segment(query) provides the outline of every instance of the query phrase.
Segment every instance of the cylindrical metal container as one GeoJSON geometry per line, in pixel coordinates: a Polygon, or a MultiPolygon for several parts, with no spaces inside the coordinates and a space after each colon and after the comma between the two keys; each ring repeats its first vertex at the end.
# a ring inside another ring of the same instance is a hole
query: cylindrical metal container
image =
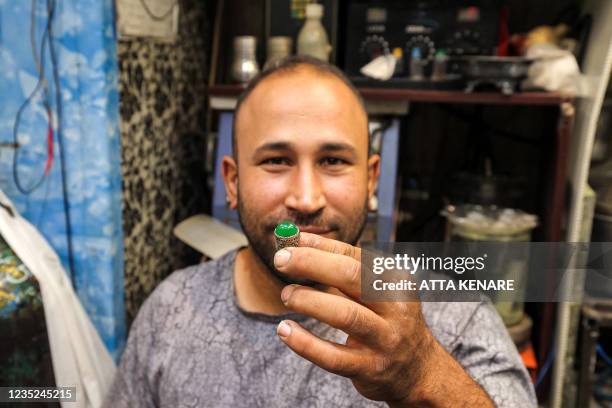
{"type": "Polygon", "coordinates": [[[238,36],[234,38],[233,48],[234,46],[234,56],[231,71],[231,76],[234,81],[244,83],[249,81],[259,73],[259,67],[256,58],[256,49],[257,39],[253,36],[238,36]]]}
{"type": "Polygon", "coordinates": [[[283,59],[290,56],[292,53],[292,49],[293,43],[291,37],[281,36],[275,36],[268,39],[267,48],[267,58],[266,62],[264,66],[264,70],[271,68],[274,64],[283,59]]]}

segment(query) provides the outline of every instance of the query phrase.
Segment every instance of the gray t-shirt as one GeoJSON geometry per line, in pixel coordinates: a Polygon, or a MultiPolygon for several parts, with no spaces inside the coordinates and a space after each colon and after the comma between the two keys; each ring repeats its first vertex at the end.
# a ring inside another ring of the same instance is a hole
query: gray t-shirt
{"type": "MultiPolygon", "coordinates": [[[[296,314],[273,316],[250,313],[239,308],[234,294],[233,273],[236,251],[232,251],[219,259],[175,272],[159,285],[143,305],[131,329],[127,345],[105,406],[114,408],[121,407],[369,407],[387,406],[383,403],[367,400],[355,390],[350,380],[327,372],[292,352],[276,335],[276,325],[285,318],[295,320],[316,335],[338,342],[346,341],[346,334],[312,318],[296,314]]],[[[440,343],[488,393],[499,407],[536,407],[533,387],[518,354],[494,308],[489,303],[422,303],[422,311],[431,331],[440,343]]]]}

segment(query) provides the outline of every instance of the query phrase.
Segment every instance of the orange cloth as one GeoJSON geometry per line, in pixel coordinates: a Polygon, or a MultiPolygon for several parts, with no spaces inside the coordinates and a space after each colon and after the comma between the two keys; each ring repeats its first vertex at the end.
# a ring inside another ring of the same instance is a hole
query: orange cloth
{"type": "Polygon", "coordinates": [[[535,384],[538,365],[534,350],[531,341],[526,346],[519,351],[520,356],[531,377],[533,383],[535,384]]]}

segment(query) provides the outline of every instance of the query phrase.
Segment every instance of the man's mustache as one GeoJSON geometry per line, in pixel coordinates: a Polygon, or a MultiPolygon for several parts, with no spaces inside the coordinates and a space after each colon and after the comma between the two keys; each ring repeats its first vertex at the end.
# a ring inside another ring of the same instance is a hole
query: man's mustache
{"type": "Polygon", "coordinates": [[[334,220],[326,220],[323,215],[323,209],[313,213],[290,212],[281,217],[276,217],[268,227],[272,229],[276,227],[277,224],[285,220],[291,220],[295,224],[302,227],[312,227],[323,228],[331,230],[337,230],[339,226],[334,220]]]}

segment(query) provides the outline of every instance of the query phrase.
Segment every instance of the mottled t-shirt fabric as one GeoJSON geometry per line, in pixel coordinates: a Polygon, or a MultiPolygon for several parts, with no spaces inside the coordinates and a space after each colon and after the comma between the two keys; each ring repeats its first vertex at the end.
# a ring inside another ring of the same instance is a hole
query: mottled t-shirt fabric
{"type": "MultiPolygon", "coordinates": [[[[293,319],[319,337],[343,343],[347,337],[345,333],[309,317],[297,314],[271,316],[246,312],[239,307],[234,293],[233,276],[236,251],[232,251],[218,259],[175,272],[159,285],[142,306],[134,323],[115,379],[105,404],[108,408],[133,407],[386,407],[385,403],[368,400],[357,392],[349,379],[329,373],[292,352],[276,335],[276,326],[282,319],[293,319]]],[[[439,342],[483,388],[499,407],[535,407],[536,403],[533,387],[517,352],[494,308],[487,302],[473,303],[422,303],[422,312],[431,331],[439,342]]]]}

